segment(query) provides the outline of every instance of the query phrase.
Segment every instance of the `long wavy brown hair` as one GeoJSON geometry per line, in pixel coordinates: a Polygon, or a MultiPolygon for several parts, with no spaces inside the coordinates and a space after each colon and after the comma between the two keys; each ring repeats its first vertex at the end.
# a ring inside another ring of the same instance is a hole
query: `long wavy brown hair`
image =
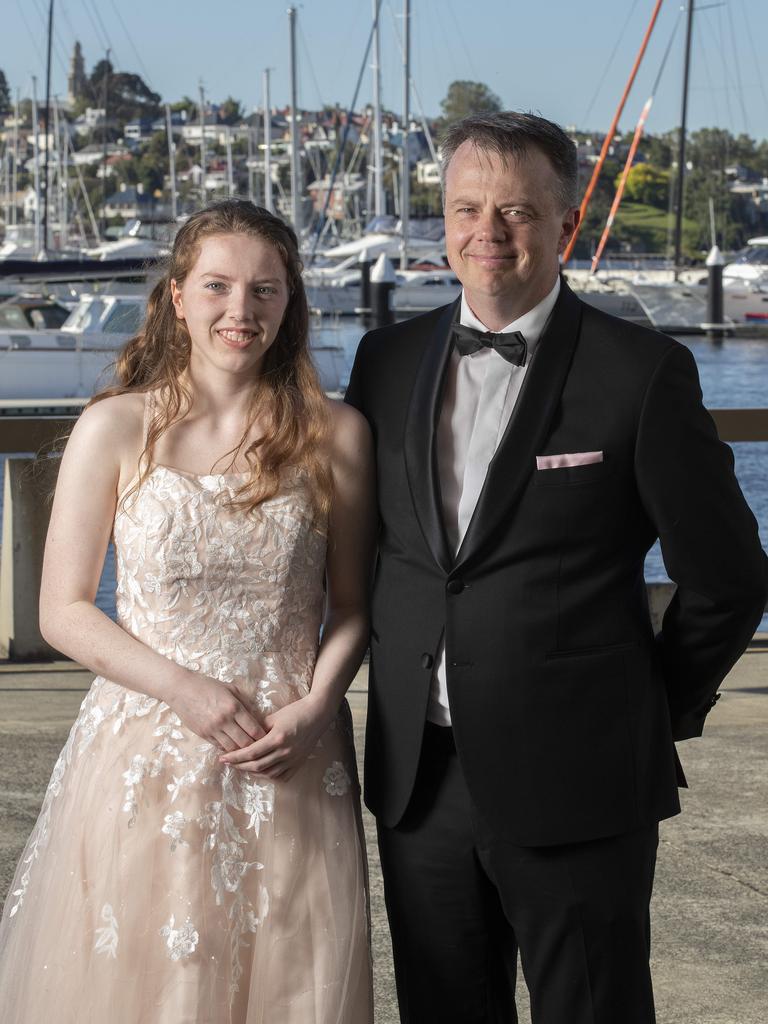
{"type": "Polygon", "coordinates": [[[203,239],[214,235],[245,234],[270,242],[285,266],[290,296],[280,329],[255,375],[248,421],[238,446],[217,461],[230,457],[230,468],[242,452],[250,468],[250,476],[232,501],[233,507],[251,511],[278,492],[283,471],[289,467],[304,470],[317,520],[325,521],[331,501],[331,477],[326,445],[329,428],[329,409],[309,352],[309,318],[297,240],[294,231],[278,217],[248,201],[234,198],[216,202],[193,214],[178,231],[162,276],[150,293],[145,321],[140,332],[125,345],[116,362],[117,384],[92,397],[90,404],[121,394],[155,392],[158,398],[139,461],[137,482],[126,497],[138,491],[152,466],[153,451],[161,435],[185,416],[191,407],[192,395],[185,372],[190,361],[191,341],[185,322],[178,319],[172,302],[171,279],[180,287],[197,260],[203,239]],[[265,429],[259,438],[247,444],[257,415],[265,429]]]}

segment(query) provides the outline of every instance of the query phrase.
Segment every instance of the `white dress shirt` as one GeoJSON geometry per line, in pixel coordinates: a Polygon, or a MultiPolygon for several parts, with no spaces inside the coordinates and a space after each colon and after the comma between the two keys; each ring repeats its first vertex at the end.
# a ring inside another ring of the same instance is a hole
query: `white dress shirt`
{"type": "MultiPolygon", "coordinates": [[[[489,465],[504,434],[542,331],[559,295],[560,283],[559,276],[550,293],[534,308],[496,333],[523,332],[527,345],[526,366],[519,367],[507,361],[494,350],[486,348],[467,356],[460,356],[454,349],[447,372],[443,401],[437,432],[437,462],[444,520],[448,542],[454,553],[458,551],[473,515],[486,478],[489,465]]],[[[445,646],[442,642],[432,680],[427,719],[439,725],[451,725],[446,680],[445,646]]],[[[460,324],[484,331],[489,329],[473,314],[462,292],[460,324]]]]}

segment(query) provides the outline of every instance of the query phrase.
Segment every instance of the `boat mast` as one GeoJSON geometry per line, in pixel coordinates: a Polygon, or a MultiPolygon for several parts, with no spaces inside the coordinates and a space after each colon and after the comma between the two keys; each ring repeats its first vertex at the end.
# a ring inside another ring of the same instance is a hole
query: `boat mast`
{"type": "Polygon", "coordinates": [[[297,12],[294,6],[288,8],[290,35],[290,77],[291,99],[290,152],[291,190],[291,216],[294,230],[299,237],[301,230],[301,205],[298,124],[297,85],[296,60],[296,22],[297,12]]]}
{"type": "Polygon", "coordinates": [[[200,140],[201,162],[201,194],[202,206],[206,205],[207,200],[206,177],[206,155],[205,132],[205,111],[204,88],[201,80],[199,83],[199,119],[201,136],[200,140]]]}
{"type": "Polygon", "coordinates": [[[106,215],[107,181],[108,137],[108,92],[110,72],[110,59],[111,49],[107,47],[104,74],[104,91],[103,104],[104,110],[103,133],[102,178],[102,199],[101,232],[102,238],[106,240],[106,215]]]}
{"type": "Polygon", "coordinates": [[[688,99],[689,87],[690,61],[695,0],[688,0],[682,100],[681,123],[679,138],[678,161],[678,172],[676,186],[676,202],[674,240],[674,268],[676,273],[681,264],[682,232],[682,224],[684,200],[685,162],[688,99]]]}
{"type": "Polygon", "coordinates": [[[272,139],[271,122],[270,77],[270,69],[266,68],[263,73],[264,133],[264,206],[270,212],[274,212],[272,191],[271,172],[272,139]]]}
{"type": "Polygon", "coordinates": [[[61,208],[60,213],[60,235],[62,248],[67,248],[69,244],[69,198],[68,194],[69,174],[68,156],[69,142],[68,126],[66,118],[62,118],[60,124],[61,129],[57,142],[59,155],[61,208]]]}
{"type": "Polygon", "coordinates": [[[579,222],[562,256],[562,266],[566,265],[571,257],[586,216],[589,205],[618,127],[619,121],[645,54],[661,8],[663,0],[657,0],[638,53],[608,131],[604,138],[600,154],[581,202],[579,222]]]}
{"type": "Polygon", "coordinates": [[[374,26],[373,98],[374,102],[374,210],[376,217],[385,214],[385,208],[383,182],[383,160],[381,104],[381,75],[380,52],[380,0],[373,0],[374,26]]]}
{"type": "Polygon", "coordinates": [[[44,119],[45,153],[43,183],[43,200],[42,231],[43,253],[48,249],[48,205],[49,185],[50,129],[50,97],[53,14],[54,0],[50,0],[48,18],[47,59],[46,68],[46,93],[44,119]]]}
{"type": "Polygon", "coordinates": [[[37,97],[37,77],[32,75],[33,97],[33,128],[34,150],[33,177],[35,196],[34,239],[34,247],[35,259],[39,256],[41,249],[41,204],[39,162],[39,148],[40,144],[39,133],[37,97]]]}
{"type": "Polygon", "coordinates": [[[54,122],[53,137],[55,144],[56,161],[55,165],[56,173],[56,190],[57,196],[56,209],[59,225],[59,241],[58,248],[61,249],[65,244],[64,238],[66,233],[64,221],[63,206],[63,186],[61,144],[61,131],[58,96],[54,96],[53,118],[54,122]]]}
{"type": "Polygon", "coordinates": [[[232,155],[231,132],[231,125],[226,125],[226,146],[227,168],[227,176],[228,194],[230,197],[234,195],[234,186],[233,163],[232,155]]]}
{"type": "Polygon", "coordinates": [[[13,169],[12,182],[13,204],[11,212],[11,223],[16,226],[18,222],[17,196],[18,186],[18,167],[19,145],[19,134],[18,129],[19,121],[20,91],[17,86],[14,113],[13,148],[13,169]]]}
{"type": "Polygon", "coordinates": [[[172,131],[172,118],[170,104],[165,103],[167,139],[168,147],[169,171],[171,199],[171,212],[172,220],[175,222],[177,218],[177,203],[176,180],[175,155],[175,143],[172,131]]]}
{"type": "Polygon", "coordinates": [[[410,190],[410,169],[408,144],[410,115],[410,0],[404,0],[404,29],[403,52],[404,74],[403,120],[402,129],[402,170],[401,203],[402,238],[400,258],[400,269],[405,270],[408,266],[408,259],[407,250],[409,238],[410,190]]]}

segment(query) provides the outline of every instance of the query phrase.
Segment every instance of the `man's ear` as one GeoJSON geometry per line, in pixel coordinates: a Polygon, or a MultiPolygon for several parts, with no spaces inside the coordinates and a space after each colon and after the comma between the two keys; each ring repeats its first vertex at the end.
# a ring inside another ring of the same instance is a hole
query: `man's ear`
{"type": "Polygon", "coordinates": [[[175,279],[171,279],[170,284],[171,289],[172,303],[176,311],[176,315],[177,319],[184,319],[181,291],[175,279]]]}
{"type": "Polygon", "coordinates": [[[580,209],[577,207],[571,207],[565,213],[563,217],[561,234],[558,249],[558,254],[562,254],[567,247],[580,221],[580,209]]]}

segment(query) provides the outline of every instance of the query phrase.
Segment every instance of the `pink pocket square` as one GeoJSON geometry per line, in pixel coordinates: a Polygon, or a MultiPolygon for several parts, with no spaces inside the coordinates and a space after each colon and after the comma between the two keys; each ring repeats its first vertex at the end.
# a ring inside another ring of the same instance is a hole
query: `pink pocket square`
{"type": "Polygon", "coordinates": [[[560,468],[582,466],[603,462],[603,451],[596,451],[594,452],[586,452],[552,455],[537,456],[536,459],[537,470],[555,469],[560,468]]]}

